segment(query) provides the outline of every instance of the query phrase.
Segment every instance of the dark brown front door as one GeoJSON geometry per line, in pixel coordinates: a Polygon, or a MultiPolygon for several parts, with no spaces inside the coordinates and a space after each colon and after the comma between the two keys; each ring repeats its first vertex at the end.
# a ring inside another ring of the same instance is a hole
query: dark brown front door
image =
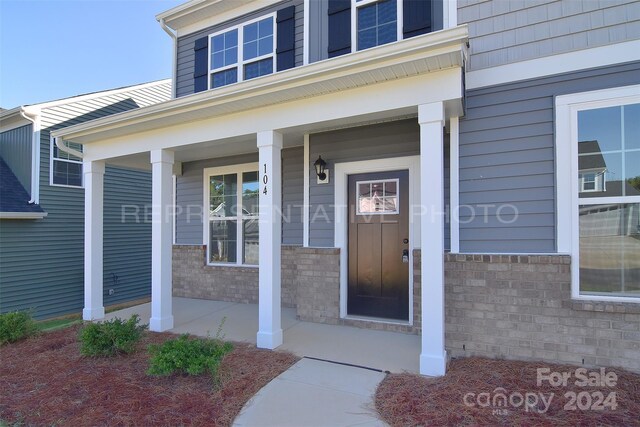
{"type": "Polygon", "coordinates": [[[408,171],[387,172],[351,175],[348,180],[349,215],[348,240],[348,289],[347,314],[402,320],[408,320],[409,308],[409,272],[408,171]]]}

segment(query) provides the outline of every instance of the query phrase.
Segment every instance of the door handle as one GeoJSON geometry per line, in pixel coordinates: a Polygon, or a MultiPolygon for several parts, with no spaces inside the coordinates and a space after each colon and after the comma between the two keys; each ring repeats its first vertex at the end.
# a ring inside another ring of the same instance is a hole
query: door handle
{"type": "Polygon", "coordinates": [[[404,263],[408,263],[409,261],[409,253],[407,249],[404,249],[402,253],[402,262],[404,263]]]}

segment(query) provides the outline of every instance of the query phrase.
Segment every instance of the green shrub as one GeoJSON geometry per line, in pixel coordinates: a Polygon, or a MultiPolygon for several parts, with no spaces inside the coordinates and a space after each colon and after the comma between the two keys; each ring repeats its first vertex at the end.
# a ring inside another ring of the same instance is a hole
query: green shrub
{"type": "Polygon", "coordinates": [[[37,331],[36,323],[29,312],[21,311],[0,314],[0,345],[17,341],[30,336],[34,335],[37,331]]]}
{"type": "Polygon", "coordinates": [[[147,372],[150,375],[170,375],[176,373],[185,373],[191,375],[199,375],[205,372],[209,372],[212,376],[216,375],[220,363],[225,354],[232,350],[232,344],[218,339],[190,339],[188,335],[184,334],[176,339],[168,340],[159,345],[149,345],[149,352],[151,355],[150,366],[147,372]]]}
{"type": "Polygon", "coordinates": [[[135,314],[125,321],[119,318],[115,318],[109,321],[97,323],[89,323],[82,328],[79,335],[81,346],[80,350],[82,355],[91,356],[111,356],[120,353],[132,353],[135,349],[135,345],[140,339],[147,325],[139,325],[139,315],[135,314]]]}

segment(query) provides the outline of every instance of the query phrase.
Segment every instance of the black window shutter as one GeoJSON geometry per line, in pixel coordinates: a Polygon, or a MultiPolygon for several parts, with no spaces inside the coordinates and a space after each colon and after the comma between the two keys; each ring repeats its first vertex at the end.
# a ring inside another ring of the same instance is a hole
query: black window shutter
{"type": "Polygon", "coordinates": [[[328,57],[330,58],[346,54],[351,52],[351,0],[329,0],[328,5],[328,32],[329,36],[328,45],[328,57]]]}
{"type": "Polygon", "coordinates": [[[208,86],[208,36],[195,40],[194,47],[194,93],[207,90],[208,86]]]}
{"type": "Polygon", "coordinates": [[[405,39],[419,35],[428,33],[432,31],[432,21],[431,16],[432,0],[403,0],[403,37],[405,39]]]}
{"type": "Polygon", "coordinates": [[[295,67],[295,6],[290,6],[277,11],[276,21],[277,25],[277,47],[276,51],[277,59],[277,72],[295,67]]]}

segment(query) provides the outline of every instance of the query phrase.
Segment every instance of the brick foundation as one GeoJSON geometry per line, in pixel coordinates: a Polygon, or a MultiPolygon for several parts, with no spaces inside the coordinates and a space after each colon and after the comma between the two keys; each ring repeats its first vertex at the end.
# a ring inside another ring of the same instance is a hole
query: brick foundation
{"type": "Polygon", "coordinates": [[[640,368],[640,308],[637,304],[611,303],[589,303],[571,300],[570,256],[531,256],[463,255],[447,254],[445,265],[445,312],[446,322],[445,339],[448,352],[454,357],[476,355],[500,358],[526,360],[539,360],[591,366],[619,366],[638,372],[640,368]]]}
{"type": "MultiPolygon", "coordinates": [[[[445,254],[445,338],[447,351],[454,357],[478,355],[496,358],[558,362],[591,366],[619,366],[640,372],[640,305],[627,303],[596,303],[571,300],[570,256],[525,256],[445,254]]],[[[413,326],[340,318],[340,251],[335,248],[308,248],[284,245],[282,249],[282,301],[284,306],[296,307],[299,320],[416,334],[421,333],[420,250],[414,250],[413,309],[413,326]]],[[[173,251],[173,284],[175,296],[249,303],[258,303],[258,269],[254,267],[231,267],[207,266],[205,262],[206,247],[200,246],[178,246],[173,251]]]]}

